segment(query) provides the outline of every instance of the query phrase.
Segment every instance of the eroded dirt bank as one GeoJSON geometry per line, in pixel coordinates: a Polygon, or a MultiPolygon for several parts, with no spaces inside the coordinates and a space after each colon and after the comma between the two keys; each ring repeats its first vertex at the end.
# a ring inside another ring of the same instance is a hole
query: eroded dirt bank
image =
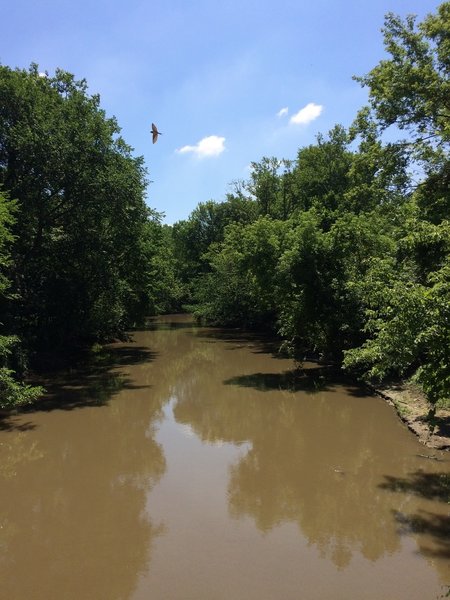
{"type": "Polygon", "coordinates": [[[398,382],[377,386],[374,391],[388,401],[395,409],[401,420],[407,425],[409,429],[415,433],[421,442],[426,446],[433,449],[450,450],[450,410],[446,409],[437,409],[433,424],[431,428],[427,418],[429,410],[429,405],[424,395],[421,391],[419,387],[407,382],[398,382]]]}

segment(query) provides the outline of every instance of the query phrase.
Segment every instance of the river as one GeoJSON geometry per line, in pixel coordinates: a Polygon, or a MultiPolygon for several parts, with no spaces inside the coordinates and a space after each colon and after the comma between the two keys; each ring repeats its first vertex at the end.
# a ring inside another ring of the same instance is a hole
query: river
{"type": "Polygon", "coordinates": [[[132,332],[132,342],[111,344],[109,358],[104,364],[49,379],[47,400],[40,405],[0,421],[0,597],[9,600],[421,600],[444,598],[450,586],[450,454],[425,449],[400,421],[389,405],[352,384],[324,379],[311,363],[307,377],[294,374],[292,361],[274,356],[269,345],[254,335],[195,326],[189,317],[173,315],[154,320],[145,331],[132,332]]]}

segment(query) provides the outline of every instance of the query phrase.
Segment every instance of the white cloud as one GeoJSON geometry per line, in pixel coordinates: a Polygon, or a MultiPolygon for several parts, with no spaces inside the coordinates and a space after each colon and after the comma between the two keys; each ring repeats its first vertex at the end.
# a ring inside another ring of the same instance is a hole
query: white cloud
{"type": "Polygon", "coordinates": [[[297,124],[307,124],[319,117],[323,109],[323,105],[318,105],[314,103],[309,103],[301,109],[294,115],[290,118],[290,123],[297,124]]]}
{"type": "Polygon", "coordinates": [[[287,115],[288,113],[288,107],[283,107],[285,108],[280,109],[277,114],[277,117],[282,117],[287,115]]]}
{"type": "Polygon", "coordinates": [[[197,144],[193,146],[189,145],[184,146],[176,151],[179,153],[192,153],[196,154],[200,158],[212,156],[217,156],[221,154],[225,149],[225,137],[221,137],[214,135],[208,136],[200,140],[197,144]]]}

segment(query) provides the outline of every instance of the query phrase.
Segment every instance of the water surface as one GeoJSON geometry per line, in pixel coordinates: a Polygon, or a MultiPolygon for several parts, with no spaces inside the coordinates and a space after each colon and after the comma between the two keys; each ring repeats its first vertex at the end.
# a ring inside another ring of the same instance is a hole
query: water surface
{"type": "Polygon", "coordinates": [[[0,597],[10,600],[146,600],[267,600],[432,599],[445,596],[450,582],[450,455],[431,451],[420,445],[385,402],[346,382],[325,380],[312,364],[307,377],[294,373],[292,361],[275,357],[269,345],[255,336],[195,326],[186,316],[168,316],[152,324],[148,330],[134,332],[130,343],[111,345],[112,362],[52,378],[48,383],[49,397],[39,407],[0,421],[0,597]]]}

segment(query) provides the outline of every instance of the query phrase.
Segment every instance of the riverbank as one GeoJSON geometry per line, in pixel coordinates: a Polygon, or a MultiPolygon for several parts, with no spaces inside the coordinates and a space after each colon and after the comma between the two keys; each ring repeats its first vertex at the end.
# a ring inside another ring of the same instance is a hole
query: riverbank
{"type": "Polygon", "coordinates": [[[433,423],[434,427],[430,427],[428,420],[429,405],[424,394],[418,386],[409,382],[399,381],[399,382],[381,385],[377,386],[374,390],[377,394],[381,396],[393,406],[399,417],[418,438],[420,442],[429,448],[443,450],[450,450],[450,408],[437,408],[433,423]]]}
{"type": "MultiPolygon", "coordinates": [[[[380,396],[394,408],[398,416],[426,447],[433,449],[450,451],[450,407],[437,409],[434,418],[434,427],[430,428],[428,417],[430,405],[420,387],[408,381],[395,381],[374,386],[366,382],[367,387],[374,393],[380,396]]],[[[74,363],[78,372],[89,372],[91,377],[93,372],[98,372],[106,371],[114,365],[116,358],[109,348],[98,344],[91,348],[69,355],[60,355],[57,362],[43,355],[40,362],[40,367],[45,366],[43,372],[49,375],[49,364],[52,372],[62,370],[63,365],[67,367],[69,362],[71,371],[74,363]]],[[[314,386],[313,378],[344,377],[349,378],[336,363],[321,362],[317,356],[305,354],[305,360],[316,366],[307,370],[314,386]]],[[[245,336],[246,341],[258,339],[264,343],[265,351],[281,358],[279,340],[270,335],[262,333],[246,332],[238,328],[230,328],[225,331],[245,336]]],[[[47,378],[34,372],[29,381],[30,384],[48,386],[47,378]]],[[[33,407],[47,405],[48,401],[48,394],[44,394],[42,398],[31,405],[24,406],[23,410],[33,409],[33,407]]],[[[165,315],[165,320],[181,315],[165,315]]],[[[11,409],[5,409],[4,414],[10,414],[11,409]]],[[[133,338],[127,334],[125,338],[129,341],[133,338]]],[[[300,371],[302,363],[296,363],[300,371]]],[[[12,412],[16,412],[21,409],[17,407],[12,412]]],[[[158,318],[152,317],[149,323],[158,318]]],[[[182,316],[189,318],[188,314],[182,316]]]]}

